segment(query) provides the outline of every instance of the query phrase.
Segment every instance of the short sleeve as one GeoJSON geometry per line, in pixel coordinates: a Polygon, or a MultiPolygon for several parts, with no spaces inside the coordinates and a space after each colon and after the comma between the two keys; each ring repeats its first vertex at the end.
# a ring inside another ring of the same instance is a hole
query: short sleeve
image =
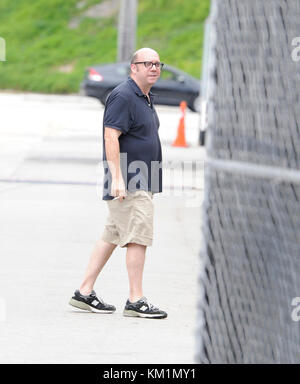
{"type": "Polygon", "coordinates": [[[117,94],[111,94],[107,100],[104,115],[103,122],[105,126],[116,129],[122,131],[122,133],[126,134],[130,127],[130,112],[128,102],[124,97],[116,93],[117,94]]]}

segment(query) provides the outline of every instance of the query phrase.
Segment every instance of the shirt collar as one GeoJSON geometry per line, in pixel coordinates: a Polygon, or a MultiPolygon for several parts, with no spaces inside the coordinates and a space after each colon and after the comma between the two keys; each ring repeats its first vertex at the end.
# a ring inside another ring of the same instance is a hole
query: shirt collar
{"type": "MultiPolygon", "coordinates": [[[[144,96],[144,94],[139,87],[135,81],[129,76],[128,78],[128,82],[134,91],[138,96],[144,96]]],[[[154,95],[150,90],[149,92],[149,96],[154,96],[154,95]]]]}

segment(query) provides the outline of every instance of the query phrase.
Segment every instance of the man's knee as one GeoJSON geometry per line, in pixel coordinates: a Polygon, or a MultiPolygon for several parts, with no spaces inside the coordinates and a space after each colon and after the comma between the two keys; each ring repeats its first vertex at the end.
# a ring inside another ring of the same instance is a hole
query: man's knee
{"type": "Polygon", "coordinates": [[[130,247],[130,248],[134,247],[145,248],[148,246],[140,244],[132,242],[133,243],[128,243],[124,246],[126,247],[130,247]]]}

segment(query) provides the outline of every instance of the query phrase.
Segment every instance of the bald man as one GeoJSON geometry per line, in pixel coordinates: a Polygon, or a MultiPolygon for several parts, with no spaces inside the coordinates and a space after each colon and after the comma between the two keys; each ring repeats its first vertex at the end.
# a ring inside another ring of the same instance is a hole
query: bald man
{"type": "Polygon", "coordinates": [[[104,169],[103,198],[107,203],[109,213],[102,237],[96,244],[89,261],[86,272],[81,285],[75,292],[69,303],[73,306],[82,310],[106,313],[113,313],[117,308],[104,302],[93,289],[96,279],[116,247],[126,248],[126,263],[129,281],[129,295],[123,311],[124,316],[162,319],[167,317],[167,313],[152,305],[143,294],[142,282],[146,251],[147,247],[152,245],[153,235],[153,195],[162,191],[162,171],[161,167],[162,157],[161,146],[158,132],[159,120],[153,104],[153,95],[150,90],[160,76],[163,65],[157,52],[149,48],[142,48],[135,52],[130,63],[131,72],[128,79],[115,88],[108,97],[105,108],[103,122],[103,159],[104,169]]]}

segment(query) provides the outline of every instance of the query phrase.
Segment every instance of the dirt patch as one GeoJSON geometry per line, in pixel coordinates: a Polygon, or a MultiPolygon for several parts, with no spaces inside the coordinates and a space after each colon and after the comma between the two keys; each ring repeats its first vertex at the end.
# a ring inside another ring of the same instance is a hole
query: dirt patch
{"type": "Polygon", "coordinates": [[[82,15],[88,17],[93,18],[108,18],[112,16],[117,13],[119,9],[120,1],[118,0],[106,0],[99,4],[92,6],[86,10],[82,15]]]}
{"type": "Polygon", "coordinates": [[[71,73],[73,70],[75,66],[75,62],[71,62],[71,63],[66,64],[54,67],[52,70],[57,72],[64,73],[71,73]]]}
{"type": "MultiPolygon", "coordinates": [[[[77,16],[71,19],[68,26],[71,29],[76,29],[80,24],[81,20],[85,17],[92,18],[96,19],[107,18],[111,17],[118,13],[120,5],[120,0],[106,0],[102,2],[102,3],[94,5],[90,7],[86,10],[79,16],[77,16]]],[[[79,9],[84,7],[85,3],[84,1],[80,1],[77,5],[78,10],[79,9]]]]}

